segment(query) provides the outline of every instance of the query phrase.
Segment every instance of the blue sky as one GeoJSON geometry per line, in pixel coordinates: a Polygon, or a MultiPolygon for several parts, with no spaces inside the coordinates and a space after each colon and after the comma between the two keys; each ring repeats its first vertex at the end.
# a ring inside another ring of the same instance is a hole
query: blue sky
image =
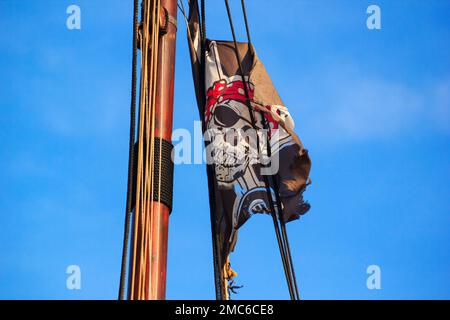
{"type": "MultiPolygon", "coordinates": [[[[310,213],[288,226],[301,295],[306,299],[413,299],[450,298],[450,164],[450,23],[448,18],[450,3],[443,1],[356,1],[247,1],[253,43],[296,122],[297,129],[313,159],[312,185],[305,195],[312,205],[310,213]],[[366,8],[371,4],[380,5],[382,15],[382,30],[368,30],[366,8]],[[381,267],[381,290],[368,290],[366,268],[374,264],[381,267]]],[[[0,299],[115,299],[118,289],[126,184],[129,98],[130,87],[131,1],[115,0],[50,0],[32,1],[0,0],[0,210],[2,231],[0,235],[0,299]],[[66,8],[71,4],[80,5],[82,15],[82,30],[69,31],[66,27],[66,8]],[[82,273],[82,290],[66,290],[66,267],[73,264],[79,265],[82,273]]],[[[175,167],[174,207],[170,222],[167,297],[171,299],[214,299],[208,203],[205,169],[202,165],[180,165],[175,167]]],[[[268,216],[256,216],[243,226],[232,262],[239,275],[236,282],[244,285],[236,299],[288,299],[288,295],[271,220],[268,216]]],[[[192,129],[198,117],[194,95],[184,27],[179,16],[176,70],[174,128],[192,129]]],[[[208,1],[207,31],[212,38],[231,39],[222,1],[208,1]]],[[[232,1],[239,39],[244,39],[244,29],[237,1],[232,1]]]]}

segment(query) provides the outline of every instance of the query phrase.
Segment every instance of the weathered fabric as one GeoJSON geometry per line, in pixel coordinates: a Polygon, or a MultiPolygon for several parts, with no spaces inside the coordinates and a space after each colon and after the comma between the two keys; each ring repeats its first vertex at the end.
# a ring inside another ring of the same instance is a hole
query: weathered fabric
{"type": "Polygon", "coordinates": [[[278,195],[281,202],[281,219],[288,222],[297,219],[309,209],[309,204],[303,201],[303,192],[308,184],[311,162],[307,151],[293,131],[294,122],[287,108],[283,103],[254,48],[245,43],[237,43],[244,75],[244,82],[240,75],[233,42],[206,40],[206,62],[202,69],[201,41],[197,11],[194,4],[190,9],[188,37],[198,105],[205,132],[205,142],[208,156],[212,167],[213,183],[209,186],[214,197],[214,218],[220,237],[223,258],[233,250],[236,240],[238,228],[255,213],[271,213],[264,173],[275,167],[270,178],[270,188],[276,211],[278,211],[275,200],[278,195]],[[255,131],[264,132],[264,121],[269,127],[267,135],[257,138],[255,131]],[[249,106],[247,102],[244,86],[247,86],[251,102],[249,106]],[[271,154],[268,154],[267,141],[270,145],[271,154]],[[251,112],[254,118],[252,123],[251,112]]]}

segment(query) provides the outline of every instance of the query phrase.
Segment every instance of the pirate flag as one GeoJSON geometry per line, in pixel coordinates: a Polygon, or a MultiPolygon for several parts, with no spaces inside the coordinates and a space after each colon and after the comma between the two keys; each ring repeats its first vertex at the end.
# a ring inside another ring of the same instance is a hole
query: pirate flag
{"type": "Polygon", "coordinates": [[[235,246],[238,228],[254,214],[262,213],[271,214],[273,210],[280,220],[287,222],[297,219],[309,210],[309,204],[303,200],[303,192],[310,182],[309,177],[311,162],[307,151],[293,130],[294,122],[288,110],[281,100],[253,46],[247,43],[237,43],[237,49],[233,41],[207,40],[201,29],[199,18],[197,1],[190,1],[188,22],[188,39],[198,106],[203,127],[208,166],[208,176],[213,236],[215,241],[218,267],[222,270],[226,267],[228,256],[235,246]]]}

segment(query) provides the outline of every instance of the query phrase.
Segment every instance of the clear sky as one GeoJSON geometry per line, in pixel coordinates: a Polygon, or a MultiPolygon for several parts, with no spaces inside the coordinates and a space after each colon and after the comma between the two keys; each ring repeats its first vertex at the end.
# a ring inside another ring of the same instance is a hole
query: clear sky
{"type": "MultiPolygon", "coordinates": [[[[312,184],[305,195],[313,207],[308,214],[288,227],[301,295],[306,299],[335,299],[450,298],[450,42],[450,3],[446,1],[363,1],[352,0],[332,1],[248,0],[247,7],[253,43],[296,122],[297,129],[313,159],[312,184]],[[380,5],[382,30],[368,30],[366,9],[371,4],[380,5]],[[368,290],[366,267],[377,264],[381,269],[381,290],[368,290]]],[[[0,299],[115,299],[118,291],[127,170],[131,51],[132,1],[116,0],[46,0],[34,1],[0,0],[0,299]],[[71,3],[81,7],[81,30],[68,30],[66,9],[71,3]],[[70,264],[81,267],[81,290],[68,290],[66,269],[70,264]]],[[[214,299],[212,260],[206,176],[204,165],[180,165],[175,168],[174,207],[170,220],[167,297],[171,299],[214,299]]],[[[234,299],[289,299],[271,220],[267,215],[252,218],[241,230],[232,263],[238,274],[237,283],[244,286],[234,299]]],[[[174,127],[192,130],[198,116],[187,49],[186,30],[179,14],[176,68],[174,127]]],[[[207,27],[209,38],[231,39],[223,1],[207,1],[207,27]]],[[[238,1],[231,1],[240,39],[245,39],[238,1]]]]}

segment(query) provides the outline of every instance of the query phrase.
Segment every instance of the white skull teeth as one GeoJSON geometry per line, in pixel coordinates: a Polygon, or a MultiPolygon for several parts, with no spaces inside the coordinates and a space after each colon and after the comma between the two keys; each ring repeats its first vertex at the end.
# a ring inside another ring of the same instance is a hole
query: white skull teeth
{"type": "Polygon", "coordinates": [[[214,156],[214,161],[216,165],[219,165],[228,168],[236,167],[238,165],[242,164],[243,161],[245,161],[245,158],[237,157],[233,153],[224,151],[225,150],[218,150],[218,151],[214,156]],[[241,158],[241,161],[239,161],[240,159],[241,158]]]}
{"type": "Polygon", "coordinates": [[[229,143],[219,139],[215,141],[215,145],[213,157],[216,168],[216,173],[219,180],[226,182],[230,182],[234,180],[237,174],[241,173],[244,174],[247,165],[249,161],[249,153],[250,147],[245,140],[241,140],[240,143],[235,146],[229,143]]]}

